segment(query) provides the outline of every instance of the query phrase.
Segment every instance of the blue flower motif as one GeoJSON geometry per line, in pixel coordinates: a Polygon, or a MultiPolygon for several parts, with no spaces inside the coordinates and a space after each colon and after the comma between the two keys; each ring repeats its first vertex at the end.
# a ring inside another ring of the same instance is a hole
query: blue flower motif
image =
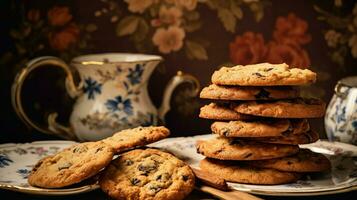
{"type": "Polygon", "coordinates": [[[128,115],[132,115],[133,113],[133,108],[130,99],[125,99],[120,96],[118,96],[113,99],[107,100],[107,102],[105,104],[108,110],[111,110],[112,112],[119,111],[123,111],[128,115]]]}
{"type": "Polygon", "coordinates": [[[5,166],[9,166],[11,162],[12,163],[14,162],[9,158],[7,157],[9,156],[4,155],[0,155],[0,168],[4,168],[5,166]]]}
{"type": "Polygon", "coordinates": [[[352,125],[355,130],[357,130],[357,120],[356,120],[352,122],[352,125]]]}
{"type": "Polygon", "coordinates": [[[139,84],[141,80],[141,77],[143,73],[144,69],[143,65],[139,64],[136,64],[135,69],[133,69],[129,68],[129,75],[128,73],[127,77],[132,85],[139,84]]]}
{"type": "Polygon", "coordinates": [[[85,79],[84,92],[87,93],[88,93],[88,97],[86,98],[90,99],[94,99],[95,97],[95,93],[101,94],[101,90],[102,84],[98,83],[95,79],[94,81],[90,76],[88,79],[85,79]]]}
{"type": "Polygon", "coordinates": [[[26,169],[18,169],[16,172],[21,176],[23,177],[21,178],[27,179],[30,173],[30,170],[26,169]]]}
{"type": "Polygon", "coordinates": [[[346,107],[344,107],[340,110],[342,111],[340,113],[338,109],[337,118],[337,123],[339,123],[343,121],[346,121],[346,107]]]}

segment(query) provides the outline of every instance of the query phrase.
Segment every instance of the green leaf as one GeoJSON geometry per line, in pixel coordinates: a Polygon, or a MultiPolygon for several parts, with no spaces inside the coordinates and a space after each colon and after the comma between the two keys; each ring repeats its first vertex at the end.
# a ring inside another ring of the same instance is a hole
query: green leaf
{"type": "Polygon", "coordinates": [[[257,3],[253,3],[249,5],[250,10],[254,13],[255,20],[258,22],[263,18],[264,14],[263,6],[261,4],[257,3]]]}
{"type": "Polygon", "coordinates": [[[93,32],[97,30],[97,28],[96,24],[88,24],[85,29],[87,32],[93,32]]]}
{"type": "Polygon", "coordinates": [[[118,37],[129,35],[135,32],[137,29],[139,22],[140,18],[136,16],[128,16],[124,18],[123,18],[118,24],[116,28],[116,33],[118,37]]]}
{"type": "Polygon", "coordinates": [[[243,17],[243,12],[241,8],[234,2],[236,1],[231,1],[231,11],[237,19],[242,19],[243,17]]]}
{"type": "Polygon", "coordinates": [[[187,40],[185,43],[185,47],[186,55],[187,55],[189,59],[206,60],[208,59],[207,53],[205,48],[200,44],[196,42],[187,40]]]}
{"type": "Polygon", "coordinates": [[[142,18],[140,18],[137,26],[137,31],[134,33],[133,38],[133,39],[138,42],[144,40],[146,37],[149,31],[149,26],[146,21],[142,18]]]}
{"type": "Polygon", "coordinates": [[[218,16],[221,21],[223,24],[224,28],[228,31],[233,33],[235,32],[236,24],[236,18],[234,16],[228,9],[223,8],[218,10],[218,16]]]}

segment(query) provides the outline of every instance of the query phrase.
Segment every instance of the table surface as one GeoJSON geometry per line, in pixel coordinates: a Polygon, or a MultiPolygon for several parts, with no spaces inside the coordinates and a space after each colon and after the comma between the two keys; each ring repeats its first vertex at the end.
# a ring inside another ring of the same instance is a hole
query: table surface
{"type": "MultiPolygon", "coordinates": [[[[39,200],[45,200],[49,199],[54,200],[86,200],[90,199],[97,200],[110,199],[108,196],[99,189],[91,192],[72,195],[60,196],[42,196],[25,194],[11,191],[4,190],[0,190],[0,197],[7,197],[7,199],[16,200],[24,199],[39,200]]],[[[331,195],[312,196],[296,197],[288,197],[280,196],[282,197],[274,196],[257,196],[263,199],[272,200],[281,200],[289,198],[289,200],[331,200],[337,200],[356,199],[357,191],[353,191],[351,192],[343,193],[331,195]]],[[[185,200],[217,200],[215,197],[197,190],[193,190],[193,192],[185,200]]]]}

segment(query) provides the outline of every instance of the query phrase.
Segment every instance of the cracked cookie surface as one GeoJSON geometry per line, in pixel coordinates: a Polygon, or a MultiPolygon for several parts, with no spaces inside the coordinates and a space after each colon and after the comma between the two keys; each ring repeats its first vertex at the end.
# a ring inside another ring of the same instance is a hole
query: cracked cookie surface
{"type": "Polygon", "coordinates": [[[261,161],[249,161],[248,164],[261,168],[267,168],[274,169],[282,171],[295,172],[318,172],[327,171],[331,169],[331,164],[328,158],[322,154],[313,152],[308,149],[300,149],[298,154],[291,156],[261,161]]]}
{"type": "Polygon", "coordinates": [[[299,147],[296,145],[270,144],[244,140],[236,138],[217,137],[212,139],[207,140],[203,140],[197,141],[196,146],[197,152],[207,157],[222,160],[256,160],[269,159],[287,156],[297,153],[299,151],[299,147]]]}
{"type": "Polygon", "coordinates": [[[203,118],[207,119],[224,120],[248,120],[256,118],[256,117],[243,114],[237,112],[230,108],[230,104],[228,103],[211,103],[209,104],[204,106],[200,108],[199,118],[203,118]]]}
{"type": "Polygon", "coordinates": [[[290,68],[286,63],[280,64],[260,63],[260,64],[245,65],[245,66],[240,65],[232,67],[223,67],[213,73],[212,78],[212,83],[219,85],[229,85],[252,86],[274,86],[297,85],[302,85],[311,84],[316,81],[316,74],[308,69],[290,68]]]}
{"type": "Polygon", "coordinates": [[[42,159],[34,166],[28,178],[29,185],[47,188],[59,188],[71,185],[93,176],[99,172],[103,168],[109,164],[113,157],[114,151],[112,147],[100,141],[98,142],[87,142],[78,144],[63,150],[52,156],[49,156],[42,159]]]}
{"type": "Polygon", "coordinates": [[[171,200],[182,199],[190,193],[194,187],[195,179],[194,175],[190,167],[182,161],[170,154],[156,149],[137,149],[124,153],[116,159],[111,162],[104,172],[99,182],[101,189],[110,196],[115,199],[136,199],[140,200],[149,199],[166,199],[171,200]]]}
{"type": "Polygon", "coordinates": [[[103,140],[103,142],[108,144],[110,145],[115,149],[116,153],[119,153],[130,149],[135,147],[142,146],[158,141],[167,137],[170,133],[169,129],[163,126],[150,126],[148,127],[139,127],[131,129],[127,129],[116,133],[114,135],[103,140]]]}
{"type": "Polygon", "coordinates": [[[318,99],[310,98],[308,99],[299,98],[295,99],[286,100],[268,101],[249,101],[233,104],[232,107],[236,112],[243,114],[247,114],[257,116],[279,118],[318,118],[324,116],[326,104],[322,100],[318,99]]]}
{"type": "Polygon", "coordinates": [[[280,184],[288,183],[297,181],[300,177],[299,173],[286,172],[282,172],[277,170],[271,169],[267,169],[257,168],[250,166],[245,165],[239,162],[226,161],[222,161],[206,158],[200,161],[200,168],[205,171],[212,174],[216,175],[226,180],[226,181],[242,183],[257,184],[267,185],[280,184]]]}
{"type": "Polygon", "coordinates": [[[309,123],[305,120],[298,120],[276,119],[268,119],[266,120],[239,121],[221,122],[215,122],[211,125],[211,129],[213,133],[223,136],[228,137],[275,137],[279,136],[300,134],[309,130],[309,123]]]}
{"type": "Polygon", "coordinates": [[[212,84],[207,87],[203,88],[200,94],[200,98],[208,99],[225,100],[261,100],[284,99],[288,99],[295,98],[299,96],[299,91],[297,88],[285,86],[271,87],[261,87],[239,86],[223,86],[212,84]]]}

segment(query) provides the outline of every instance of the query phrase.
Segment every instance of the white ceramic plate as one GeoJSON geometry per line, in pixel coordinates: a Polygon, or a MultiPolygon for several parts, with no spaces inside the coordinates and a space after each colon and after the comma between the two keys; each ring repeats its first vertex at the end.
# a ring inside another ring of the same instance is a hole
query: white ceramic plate
{"type": "Polygon", "coordinates": [[[60,189],[44,189],[30,186],[27,182],[27,177],[32,168],[37,162],[37,161],[46,156],[54,154],[61,150],[76,143],[70,141],[42,141],[30,143],[20,144],[9,143],[0,145],[0,188],[5,189],[27,193],[33,194],[46,195],[66,195],[79,193],[86,192],[99,188],[99,186],[94,182],[88,182],[78,185],[66,188],[60,189]]]}
{"type": "MultiPolygon", "coordinates": [[[[269,186],[255,185],[248,184],[228,183],[228,185],[237,190],[258,194],[267,195],[282,195],[293,196],[312,195],[331,194],[355,190],[357,189],[357,147],[352,145],[336,142],[331,142],[320,140],[318,142],[300,146],[303,148],[308,148],[315,152],[324,153],[330,160],[332,164],[332,169],[331,173],[326,173],[317,175],[313,175],[306,178],[295,183],[269,186]]],[[[193,167],[197,167],[200,160],[205,157],[196,152],[195,144],[198,139],[208,139],[214,137],[212,134],[191,137],[171,138],[160,141],[150,146],[153,146],[165,149],[171,152],[188,163],[193,167]]]]}

